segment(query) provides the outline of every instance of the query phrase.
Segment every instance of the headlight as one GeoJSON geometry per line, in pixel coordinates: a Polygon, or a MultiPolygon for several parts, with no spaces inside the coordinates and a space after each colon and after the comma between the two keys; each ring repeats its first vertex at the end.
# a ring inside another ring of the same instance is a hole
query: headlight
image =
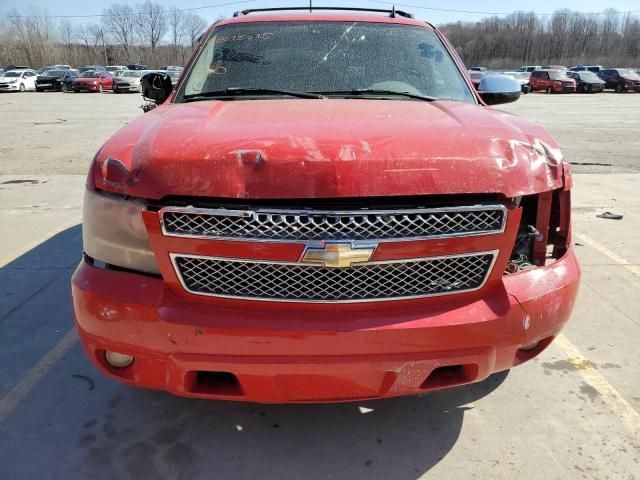
{"type": "Polygon", "coordinates": [[[13,79],[15,80],[11,80],[6,83],[12,84],[17,82],[17,80],[13,79]]]}
{"type": "Polygon", "coordinates": [[[142,217],[144,206],[141,201],[133,200],[126,200],[113,195],[97,193],[87,190],[84,197],[83,214],[83,236],[84,252],[94,259],[116,266],[148,273],[158,274],[159,270],[155,257],[150,245],[147,232],[142,217]]]}
{"type": "Polygon", "coordinates": [[[98,82],[96,81],[91,82],[94,84],[92,85],[97,85],[98,82]]]}

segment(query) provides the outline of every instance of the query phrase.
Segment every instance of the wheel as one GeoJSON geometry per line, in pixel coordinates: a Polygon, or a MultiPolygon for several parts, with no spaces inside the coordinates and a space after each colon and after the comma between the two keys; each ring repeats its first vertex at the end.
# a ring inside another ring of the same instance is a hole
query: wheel
{"type": "Polygon", "coordinates": [[[624,84],[618,83],[615,88],[615,92],[618,93],[623,93],[625,90],[624,84]]]}
{"type": "Polygon", "coordinates": [[[103,86],[104,85],[100,84],[99,83],[98,88],[99,93],[103,93],[103,86]]]}
{"type": "Polygon", "coordinates": [[[554,87],[550,86],[548,88],[547,86],[546,92],[547,94],[551,94],[555,93],[553,92],[553,88],[554,87]]]}
{"type": "Polygon", "coordinates": [[[75,93],[79,93],[79,88],[73,88],[73,90],[75,93]]]}
{"type": "Polygon", "coordinates": [[[43,89],[36,87],[36,91],[39,92],[43,92],[43,89]]]}
{"type": "Polygon", "coordinates": [[[24,84],[22,82],[19,87],[19,91],[21,92],[25,92],[25,88],[26,89],[24,84]]]}
{"type": "Polygon", "coordinates": [[[117,87],[117,86],[114,85],[112,89],[113,91],[113,93],[120,93],[117,87]]]}
{"type": "Polygon", "coordinates": [[[585,88],[583,84],[579,84],[576,90],[579,93],[583,93],[585,92],[585,88]]]}
{"type": "Polygon", "coordinates": [[[522,93],[526,95],[527,94],[531,91],[531,87],[526,85],[525,84],[522,88],[522,93]]]}
{"type": "Polygon", "coordinates": [[[67,87],[66,83],[62,83],[61,87],[61,91],[66,93],[68,91],[68,87],[67,87]]]}
{"type": "Polygon", "coordinates": [[[62,90],[62,85],[60,84],[56,84],[55,87],[55,91],[61,92],[62,90]]]}

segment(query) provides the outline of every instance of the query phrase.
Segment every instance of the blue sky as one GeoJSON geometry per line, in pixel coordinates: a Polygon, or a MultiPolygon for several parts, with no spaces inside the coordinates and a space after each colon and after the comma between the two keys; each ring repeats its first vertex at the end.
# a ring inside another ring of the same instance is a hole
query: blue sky
{"type": "MultiPolygon", "coordinates": [[[[612,0],[604,2],[596,0],[537,0],[528,4],[503,2],[492,0],[480,2],[476,0],[436,1],[405,0],[396,4],[398,8],[412,12],[419,18],[439,24],[451,21],[476,21],[489,15],[478,13],[446,12],[415,7],[419,6],[457,10],[497,12],[509,12],[516,9],[546,13],[562,8],[586,12],[601,12],[608,7],[621,11],[640,10],[639,0],[612,0]]],[[[46,9],[49,15],[88,15],[101,13],[102,9],[99,5],[89,3],[84,0],[61,0],[54,3],[49,0],[0,0],[0,14],[5,14],[13,8],[18,8],[22,14],[28,14],[31,9],[46,9]]],[[[192,10],[211,22],[220,16],[229,16],[237,9],[283,6],[302,6],[308,3],[304,0],[295,1],[287,0],[256,0],[230,5],[192,10]]],[[[390,5],[369,0],[351,1],[314,0],[314,6],[351,6],[379,8],[390,8],[390,5]]],[[[154,0],[167,7],[175,5],[181,8],[193,8],[232,2],[234,0],[182,0],[178,1],[154,0]]],[[[74,22],[99,22],[101,18],[89,18],[87,19],[73,19],[74,22]]],[[[102,5],[107,6],[113,2],[106,0],[102,5]]],[[[138,1],[124,2],[134,6],[138,1]]]]}

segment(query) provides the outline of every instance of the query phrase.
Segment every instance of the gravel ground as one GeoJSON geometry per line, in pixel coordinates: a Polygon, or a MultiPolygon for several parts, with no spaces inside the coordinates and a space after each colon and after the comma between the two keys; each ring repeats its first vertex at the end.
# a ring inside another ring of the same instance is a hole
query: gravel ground
{"type": "MultiPolygon", "coordinates": [[[[110,135],[142,112],[140,107],[142,100],[139,94],[41,93],[0,93],[0,106],[5,119],[10,119],[11,133],[0,136],[0,174],[33,174],[46,175],[69,174],[85,174],[89,163],[95,152],[110,135]]],[[[518,102],[498,107],[542,124],[558,141],[567,157],[573,162],[598,165],[574,165],[574,173],[629,173],[640,172],[640,159],[637,154],[640,150],[640,94],[634,93],[575,94],[555,95],[535,93],[521,97],[518,102]]]]}

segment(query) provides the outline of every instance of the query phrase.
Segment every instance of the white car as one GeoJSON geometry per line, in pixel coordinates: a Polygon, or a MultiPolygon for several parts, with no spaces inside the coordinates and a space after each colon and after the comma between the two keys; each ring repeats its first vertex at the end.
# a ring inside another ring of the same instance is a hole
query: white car
{"type": "Polygon", "coordinates": [[[116,78],[114,78],[113,91],[114,93],[135,92],[142,92],[141,79],[143,76],[157,70],[127,70],[116,78]]]}
{"type": "Polygon", "coordinates": [[[111,66],[106,66],[106,71],[110,72],[111,73],[122,70],[126,70],[125,71],[129,70],[127,66],[119,65],[109,65],[111,66]]]}
{"type": "Polygon", "coordinates": [[[38,74],[33,70],[29,69],[22,69],[20,70],[11,70],[3,73],[0,79],[0,91],[19,91],[23,92],[27,90],[35,90],[35,82],[38,74]]]}

